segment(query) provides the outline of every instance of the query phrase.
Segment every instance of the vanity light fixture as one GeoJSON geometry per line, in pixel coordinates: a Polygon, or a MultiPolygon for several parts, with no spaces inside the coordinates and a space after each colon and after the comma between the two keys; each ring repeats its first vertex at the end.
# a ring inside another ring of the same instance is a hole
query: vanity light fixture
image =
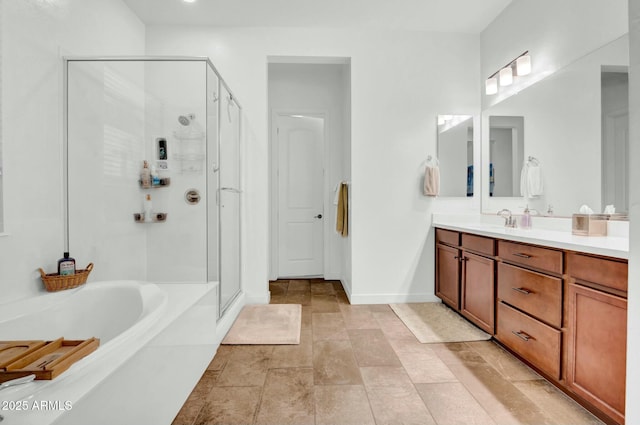
{"type": "Polygon", "coordinates": [[[496,94],[498,91],[498,81],[500,86],[506,86],[511,85],[514,81],[514,76],[523,76],[529,74],[531,71],[531,58],[528,51],[526,51],[518,56],[505,66],[488,77],[485,81],[485,94],[488,95],[496,94]]]}

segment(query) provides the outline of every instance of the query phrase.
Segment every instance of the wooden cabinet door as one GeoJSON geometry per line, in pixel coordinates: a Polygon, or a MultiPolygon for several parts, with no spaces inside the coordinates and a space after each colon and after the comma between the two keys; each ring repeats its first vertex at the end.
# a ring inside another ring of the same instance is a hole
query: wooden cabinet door
{"type": "Polygon", "coordinates": [[[624,424],[625,400],[626,353],[627,301],[623,298],[585,287],[569,283],[568,294],[569,317],[568,332],[568,359],[567,384],[575,392],[621,424],[624,424]]]}
{"type": "Polygon", "coordinates": [[[462,256],[463,270],[461,308],[461,313],[470,320],[486,332],[492,335],[494,334],[495,302],[494,268],[494,260],[466,252],[462,256]]]}
{"type": "Polygon", "coordinates": [[[440,244],[436,244],[436,296],[440,297],[446,304],[459,311],[460,277],[460,263],[459,258],[460,254],[460,250],[440,244]]]}

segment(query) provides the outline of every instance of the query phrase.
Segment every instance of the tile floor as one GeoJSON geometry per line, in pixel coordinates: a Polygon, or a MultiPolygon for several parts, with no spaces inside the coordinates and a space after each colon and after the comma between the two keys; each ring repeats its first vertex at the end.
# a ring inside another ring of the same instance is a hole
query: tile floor
{"type": "Polygon", "coordinates": [[[270,283],[271,303],[295,303],[303,305],[301,344],[291,346],[221,346],[197,385],[174,420],[173,425],[325,424],[338,425],[359,424],[462,424],[505,424],[603,424],[600,421],[497,345],[491,341],[439,344],[421,344],[397,317],[388,305],[350,305],[340,282],[315,280],[283,280],[270,283]]]}

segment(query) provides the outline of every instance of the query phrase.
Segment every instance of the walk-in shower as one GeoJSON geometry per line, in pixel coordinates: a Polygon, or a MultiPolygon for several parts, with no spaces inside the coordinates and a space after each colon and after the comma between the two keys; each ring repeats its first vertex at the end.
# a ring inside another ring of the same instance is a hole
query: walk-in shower
{"type": "Polygon", "coordinates": [[[66,200],[66,247],[79,264],[95,263],[92,280],[132,279],[159,282],[219,282],[220,316],[240,292],[240,219],[241,197],[240,166],[241,106],[208,58],[166,58],[162,57],[110,58],[65,58],[65,102],[64,117],[66,200]],[[143,183],[140,176],[146,161],[151,179],[143,183]]]}

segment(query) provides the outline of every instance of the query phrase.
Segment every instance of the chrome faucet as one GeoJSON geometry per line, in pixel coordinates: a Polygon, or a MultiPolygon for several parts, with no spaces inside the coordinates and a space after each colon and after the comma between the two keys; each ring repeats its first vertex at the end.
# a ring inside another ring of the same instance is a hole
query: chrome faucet
{"type": "Polygon", "coordinates": [[[513,217],[511,211],[508,209],[503,209],[499,211],[498,211],[497,215],[505,219],[505,227],[511,228],[515,228],[517,227],[517,223],[515,217],[513,217]]]}

